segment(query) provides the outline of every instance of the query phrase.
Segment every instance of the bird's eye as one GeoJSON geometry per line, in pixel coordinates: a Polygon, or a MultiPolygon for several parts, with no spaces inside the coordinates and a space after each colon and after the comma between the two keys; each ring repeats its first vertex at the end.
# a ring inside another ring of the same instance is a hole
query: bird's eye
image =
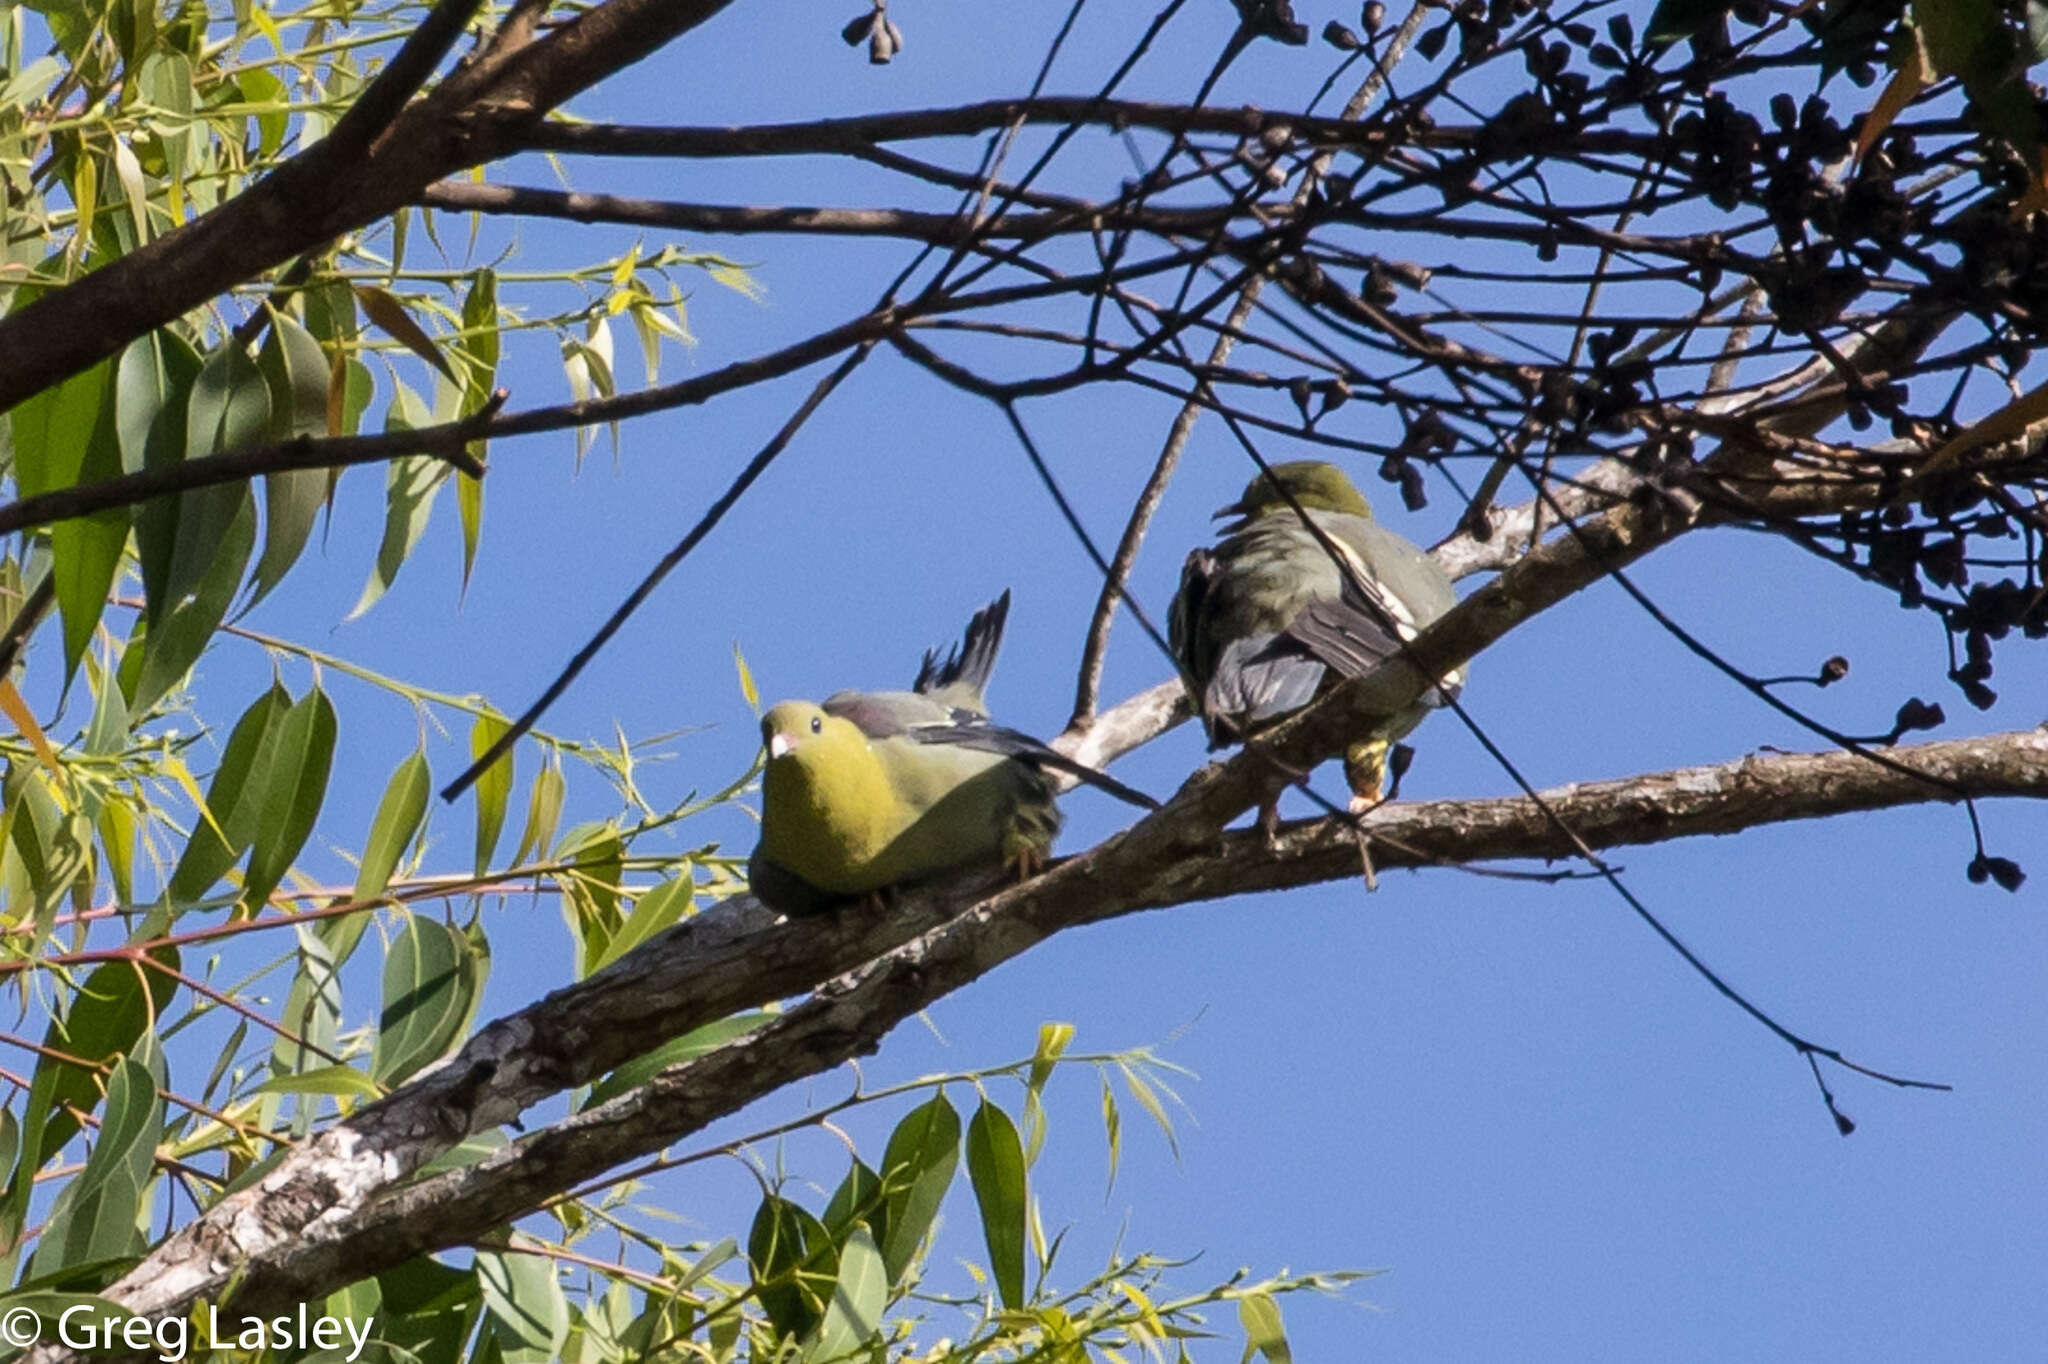
{"type": "Polygon", "coordinates": [[[822,731],[822,717],[814,716],[810,723],[810,729],[814,734],[822,731]]]}

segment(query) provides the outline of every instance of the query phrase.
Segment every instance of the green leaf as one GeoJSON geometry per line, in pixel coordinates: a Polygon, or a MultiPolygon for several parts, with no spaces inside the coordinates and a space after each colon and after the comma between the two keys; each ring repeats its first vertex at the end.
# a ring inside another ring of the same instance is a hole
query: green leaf
{"type": "Polygon", "coordinates": [[[242,902],[247,913],[255,914],[280,883],[308,837],[324,798],[337,735],[337,723],[332,703],[317,683],[286,715],[277,730],[245,880],[242,902]]]}
{"type": "Polygon", "coordinates": [[[556,756],[550,751],[547,761],[535,778],[530,791],[527,818],[510,865],[520,866],[525,864],[529,856],[541,853],[551,845],[557,828],[565,794],[565,782],[556,756]]]}
{"type": "MultiPolygon", "coordinates": [[[[271,437],[279,441],[299,436],[318,437],[327,434],[329,362],[317,339],[288,313],[275,313],[258,362],[271,392],[271,437]]],[[[306,545],[329,488],[327,469],[303,469],[265,475],[265,545],[254,572],[248,607],[263,599],[296,561],[306,545]]]]}
{"type": "Polygon", "coordinates": [[[481,991],[486,964],[465,935],[437,921],[410,914],[385,959],[380,1030],[375,1043],[371,1073],[379,1082],[395,1086],[454,1048],[466,1030],[481,991]]]}
{"type": "MultiPolygon", "coordinates": [[[[462,534],[463,554],[462,586],[465,592],[470,579],[480,538],[483,511],[484,485],[483,481],[466,472],[458,471],[454,474],[459,522],[462,534]]],[[[483,442],[471,442],[480,446],[483,442]]]]}
{"type": "Polygon", "coordinates": [[[289,92],[275,74],[263,67],[248,67],[235,77],[243,102],[253,105],[272,106],[253,113],[258,133],[258,158],[268,160],[281,147],[289,125],[289,92]]]}
{"type": "MultiPolygon", "coordinates": [[[[123,462],[113,403],[114,361],[105,361],[19,403],[10,416],[17,485],[24,496],[105,481],[121,473],[123,462]]],[[[101,615],[129,532],[129,510],[117,508],[56,523],[50,531],[55,588],[63,624],[67,683],[101,615]]]]}
{"type": "Polygon", "coordinates": [[[798,1205],[772,1194],[765,1197],[751,1226],[748,1243],[748,1257],[756,1296],[772,1327],[782,1336],[801,1337],[818,1325],[836,1285],[837,1267],[834,1244],[821,1223],[798,1205]]]}
{"type": "Polygon", "coordinates": [[[569,1332],[569,1308],[551,1259],[546,1256],[478,1250],[476,1257],[477,1275],[484,1302],[507,1364],[535,1364],[558,1357],[569,1332]]]}
{"type": "Polygon", "coordinates": [[[82,814],[66,808],[51,789],[43,770],[32,763],[10,764],[3,791],[8,812],[4,827],[33,899],[30,921],[34,934],[20,946],[32,953],[40,949],[54,931],[57,917],[67,899],[90,890],[90,826],[82,814]]]}
{"type": "Polygon", "coordinates": [[[1171,1150],[1177,1159],[1179,1155],[1176,1135],[1171,1120],[1150,1084],[1130,1065],[1119,1061],[1118,1067],[1132,1095],[1153,1119],[1167,1139],[1171,1150]]]}
{"type": "Polygon", "coordinates": [[[173,462],[182,458],[188,393],[202,363],[198,352],[174,331],[160,330],[135,340],[120,354],[115,383],[115,422],[123,472],[137,472],[150,465],[173,462]],[[151,441],[161,442],[153,455],[151,441]]]}
{"type": "Polygon", "coordinates": [[[194,831],[168,883],[167,894],[174,905],[188,904],[203,895],[237,862],[256,837],[268,788],[269,763],[275,741],[292,709],[291,698],[282,686],[274,683],[236,722],[208,788],[205,813],[196,820],[194,831]]]}
{"type": "MultiPolygon", "coordinates": [[[[473,869],[479,874],[488,869],[502,832],[514,778],[515,749],[509,749],[480,774],[474,783],[477,814],[473,869]]],[[[493,712],[478,714],[472,727],[470,750],[472,759],[479,758],[511,727],[505,718],[493,712]]]]}
{"type": "Polygon", "coordinates": [[[633,909],[607,943],[592,966],[592,971],[601,969],[643,942],[676,923],[690,911],[695,887],[686,870],[684,875],[663,882],[643,892],[636,898],[633,909]]]}
{"type": "MultiPolygon", "coordinates": [[[[270,1065],[273,1076],[293,1076],[326,1066],[337,1048],[343,1003],[338,967],[353,939],[337,948],[336,935],[351,928],[359,938],[369,916],[353,916],[347,919],[294,925],[296,968],[279,1021],[291,1035],[279,1034],[271,1046],[270,1065]]],[[[291,1126],[295,1137],[309,1132],[317,1110],[313,1105],[297,1105],[291,1126]]]]}
{"type": "Polygon", "coordinates": [[[1074,1025],[1062,1022],[1041,1023],[1036,1050],[1027,1077],[1024,1116],[1026,1164],[1034,1164],[1043,1146],[1046,1134],[1042,1095],[1060,1059],[1075,1035],[1074,1025]]]}
{"type": "Polygon", "coordinates": [[[743,697],[753,712],[758,716],[760,712],[759,694],[753,676],[736,639],[733,644],[734,661],[743,697]]]}
{"type": "MultiPolygon", "coordinates": [[[[485,407],[495,387],[500,347],[496,273],[487,268],[479,270],[463,302],[460,349],[463,359],[461,414],[467,417],[485,407]]],[[[465,588],[471,575],[481,528],[484,489],[481,481],[467,474],[457,475],[457,494],[463,537],[463,581],[465,588]]],[[[468,453],[480,461],[486,458],[486,441],[476,440],[468,443],[468,453]]]]}
{"type": "Polygon", "coordinates": [[[459,382],[454,371],[431,338],[398,300],[383,289],[367,285],[355,285],[354,291],[363,313],[376,326],[397,340],[452,381],[459,382]]]}
{"type": "Polygon", "coordinates": [[[619,889],[623,873],[624,844],[616,827],[608,822],[580,825],[565,836],[557,859],[574,864],[555,877],[562,892],[561,911],[576,943],[579,977],[588,975],[623,923],[619,889]]]}
{"type": "Polygon", "coordinates": [[[238,506],[217,539],[215,557],[192,594],[168,606],[158,619],[140,618],[122,659],[121,678],[131,712],[143,715],[165,694],[180,683],[206,647],[230,607],[256,540],[256,515],[252,498],[241,488],[238,506]]]}
{"type": "Polygon", "coordinates": [[[1101,1085],[1101,1103],[1107,1149],[1107,1181],[1105,1193],[1105,1199],[1113,1189],[1120,1162],[1120,1143],[1121,1125],[1120,1112],[1107,1076],[1103,1075],[1101,1085]]]}
{"type": "Polygon", "coordinates": [[[206,356],[193,384],[187,411],[186,458],[197,458],[258,443],[267,435],[271,411],[271,391],[256,363],[239,346],[230,340],[206,356]]]}
{"type": "Polygon", "coordinates": [[[273,1077],[257,1087],[253,1093],[300,1094],[375,1100],[383,1096],[386,1091],[368,1076],[351,1066],[330,1064],[291,1074],[273,1077]]]}
{"type": "Polygon", "coordinates": [[[857,1224],[839,1247],[837,1274],[818,1334],[803,1356],[808,1361],[831,1361],[844,1359],[877,1334],[888,1300],[889,1284],[883,1260],[869,1229],[857,1224]]]}
{"type": "MultiPolygon", "coordinates": [[[[20,1155],[8,1198],[25,1198],[32,1187],[28,1177],[75,1136],[81,1127],[76,1113],[90,1113],[98,1107],[101,1094],[99,1068],[136,1049],[177,988],[173,977],[126,960],[104,963],[86,976],[66,1016],[52,1021],[44,1036],[44,1058],[38,1063],[20,1122],[20,1155]]],[[[163,926],[159,914],[146,917],[136,936],[159,936],[163,926]]],[[[175,948],[160,948],[149,955],[175,970],[179,959],[175,948]]]]}
{"type": "MultiPolygon", "coordinates": [[[[172,644],[172,653],[146,676],[156,685],[141,688],[147,698],[130,704],[140,712],[183,676],[225,614],[226,600],[213,607],[224,588],[230,601],[247,559],[247,550],[235,551],[245,530],[237,523],[248,517],[247,535],[253,543],[254,515],[250,491],[240,482],[189,491],[176,499],[162,499],[137,522],[147,606],[145,619],[156,637],[152,650],[172,644]],[[175,632],[163,629],[173,612],[182,615],[175,632]]],[[[160,440],[153,429],[146,443],[149,464],[196,458],[261,442],[267,431],[270,409],[269,389],[256,365],[232,341],[207,356],[193,378],[185,401],[182,449],[173,450],[167,431],[160,440]]],[[[133,448],[133,430],[123,448],[133,448]]]]}
{"type": "Polygon", "coordinates": [[[764,1011],[747,1011],[699,1027],[627,1062],[598,1082],[592,1089],[582,1107],[593,1107],[644,1083],[669,1066],[695,1059],[754,1029],[772,1016],[764,1011]]]}
{"type": "Polygon", "coordinates": [[[888,1230],[882,1248],[890,1284],[900,1283],[927,1236],[958,1163],[961,1128],[957,1113],[942,1091],[901,1120],[888,1141],[881,1170],[888,1230]]]}
{"type": "Polygon", "coordinates": [[[983,1098],[965,1133],[967,1166],[979,1208],[992,1272],[1005,1308],[1020,1310],[1025,1304],[1025,1246],[1027,1203],[1026,1172],[1022,1146],[1016,1127],[1004,1110],[983,1098]]]}
{"type": "MultiPolygon", "coordinates": [[[[184,460],[190,389],[203,363],[197,351],[173,331],[159,330],[130,343],[119,358],[115,387],[115,425],[124,473],[166,467],[184,460]]],[[[137,508],[134,515],[138,559],[151,619],[159,615],[165,601],[183,498],[157,498],[137,508]]]]}
{"type": "Polygon", "coordinates": [[[38,1317],[40,1338],[47,1341],[59,1340],[66,1313],[71,1313],[72,1330],[82,1316],[104,1330],[118,1331],[134,1314],[109,1299],[91,1293],[52,1291],[47,1288],[13,1292],[0,1298],[0,1321],[23,1309],[33,1312],[38,1317]]]}
{"type": "Polygon", "coordinates": [[[147,193],[141,166],[127,138],[117,135],[112,142],[111,154],[117,180],[121,184],[124,201],[128,207],[138,246],[146,243],[151,235],[147,193]]]}
{"type": "Polygon", "coordinates": [[[110,1070],[102,1122],[82,1170],[64,1185],[49,1212],[44,1232],[30,1265],[32,1274],[46,1275],[76,1264],[135,1255],[147,1244],[136,1222],[152,1177],[154,1152],[163,1124],[163,1103],[158,1091],[163,1060],[152,1035],[144,1034],[130,1054],[122,1056],[110,1070]]]}
{"type": "Polygon", "coordinates": [[[458,1364],[483,1306],[478,1274],[474,1268],[454,1269],[423,1254],[377,1276],[380,1304],[376,1317],[378,1338],[386,1347],[385,1358],[410,1364],[458,1364]]]}
{"type": "Polygon", "coordinates": [[[136,73],[135,88],[142,101],[170,116],[153,122],[162,141],[168,175],[174,186],[181,185],[185,177],[191,152],[194,99],[192,62],[182,52],[159,50],[146,58],[136,73]]]}
{"type": "Polygon", "coordinates": [[[1263,1356],[1268,1364],[1292,1364],[1292,1354],[1286,1338],[1278,1304],[1267,1292],[1248,1293],[1239,1299],[1239,1318],[1248,1338],[1244,1358],[1248,1362],[1255,1352],[1263,1356]]]}
{"type": "MultiPolygon", "coordinates": [[[[450,466],[435,456],[417,455],[393,459],[387,467],[386,512],[383,534],[372,573],[348,619],[356,619],[384,596],[426,529],[434,501],[447,476],[450,466]]],[[[433,414],[422,399],[408,386],[398,381],[386,419],[386,431],[414,430],[433,424],[433,414]]]]}
{"type": "Polygon", "coordinates": [[[835,1241],[843,1243],[850,1229],[857,1223],[865,1224],[873,1234],[878,1245],[886,1239],[887,1220],[880,1178],[876,1172],[855,1156],[848,1173],[829,1199],[822,1220],[835,1241]]]}
{"type": "Polygon", "coordinates": [[[422,751],[416,751],[399,764],[388,783],[375,814],[351,897],[360,902],[382,896],[406,848],[416,839],[426,814],[431,784],[428,762],[422,751]]]}

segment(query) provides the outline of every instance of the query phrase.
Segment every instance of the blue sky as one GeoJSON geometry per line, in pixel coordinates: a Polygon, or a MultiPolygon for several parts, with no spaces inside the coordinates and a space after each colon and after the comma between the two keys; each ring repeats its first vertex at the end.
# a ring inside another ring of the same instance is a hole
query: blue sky
{"type": "MultiPolygon", "coordinates": [[[[1630,885],[1709,962],[1789,1026],[1880,1068],[1954,1083],[1953,1095],[1902,1092],[1831,1072],[1857,1134],[1837,1137],[1802,1061],[1719,999],[1598,884],[1531,887],[1437,871],[1161,911],[1060,936],[902,1026],[864,1068],[871,1084],[1023,1057],[1044,1020],[1073,1022],[1079,1051],[1152,1044],[1190,1071],[1178,1161],[1128,1104],[1123,1171],[1109,1198],[1093,1080],[1056,1081],[1037,1191],[1049,1227],[1069,1226],[1069,1282],[1117,1243],[1200,1260],[1173,1279],[1191,1290],[1234,1269],[1384,1268],[1339,1300],[1288,1305],[1297,1359],[2022,1359],[2048,1337],[2048,1194],[2038,1138],[2048,1114],[2048,946],[2041,809],[1987,806],[1989,842],[2035,875],[2018,896],[1968,885],[1965,818],[1943,805],[1622,852],[1630,885]]],[[[1097,579],[992,410],[883,354],[861,370],[543,723],[555,732],[606,738],[692,728],[642,780],[657,805],[741,772],[759,741],[730,660],[743,647],[766,699],[906,683],[918,657],[1006,586],[1017,594],[991,700],[1003,721],[1046,734],[1062,725],[1097,579]]],[[[381,478],[349,475],[323,562],[312,560],[249,621],[431,686],[521,707],[788,414],[815,374],[627,424],[617,461],[602,442],[578,472],[567,434],[494,446],[483,550],[465,598],[451,502],[384,603],[347,624],[381,517],[381,478]]],[[[1540,786],[1814,743],[1687,655],[1609,584],[1535,620],[1474,662],[1471,712],[1540,786]]],[[[626,122],[737,124],[1022,94],[1058,11],[900,2],[908,50],[884,70],[839,43],[840,8],[745,3],[579,103],[579,114],[626,122]]],[[[2039,724],[2048,710],[2037,645],[2001,648],[1997,709],[1979,716],[1949,686],[1936,626],[1780,543],[1722,531],[1662,551],[1636,577],[1687,626],[1757,673],[1797,673],[1841,652],[1854,671],[1811,705],[1845,730],[1881,730],[1908,693],[1943,702],[1954,734],[2039,724]]],[[[652,236],[753,265],[765,302],[705,284],[690,303],[697,350],[669,357],[670,374],[759,353],[862,309],[907,256],[903,244],[652,236]]],[[[1173,415],[1159,397],[1119,390],[1035,403],[1026,418],[1098,537],[1113,540],[1173,415]]],[[[576,187],[712,202],[878,203],[888,182],[844,165],[587,162],[566,167],[576,187]]],[[[1185,554],[1249,472],[1221,426],[1204,423],[1152,532],[1134,587],[1160,613],[1185,554]]],[[[338,681],[344,744],[326,829],[351,840],[417,732],[407,712],[338,681]]],[[[492,912],[491,1015],[562,983],[564,933],[551,904],[519,901],[492,912]]],[[[1505,794],[1512,785],[1449,716],[1421,729],[1409,798],[1505,794]]],[[[1204,0],[1170,30],[1131,93],[1185,98],[1224,32],[1226,6],[1204,0]]],[[[665,1204],[712,1236],[742,1232],[757,1191],[728,1165],[664,1185],[665,1204]]],[[[1274,104],[1322,79],[1328,56],[1261,46],[1214,98],[1274,104]]],[[[1097,5],[1049,90],[1091,91],[1131,29],[1128,7],[1097,5]]],[[[254,651],[225,646],[202,665],[202,704],[226,723],[268,670],[254,651]]],[[[529,223],[518,245],[537,259],[594,259],[634,240],[628,231],[529,223]]],[[[1118,774],[1164,796],[1206,755],[1186,728],[1128,759],[1118,774]]],[[[1105,690],[1113,700],[1161,679],[1167,669],[1127,619],[1119,623],[1105,690]]],[[[568,397],[552,348],[524,346],[507,363],[514,408],[568,397]]],[[[1382,496],[1383,519],[1424,544],[1447,534],[1458,509],[1442,484],[1419,515],[1382,496]]],[[[841,1074],[766,1101],[721,1131],[739,1133],[845,1091],[841,1074]]],[[[1125,808],[1086,793],[1069,799],[1069,850],[1121,825],[1125,808]]],[[[836,1142],[793,1143],[789,1163],[829,1187],[844,1167],[836,1142]]],[[[726,811],[677,835],[751,847],[751,823],[726,811]]],[[[467,809],[436,814],[443,861],[467,864],[467,809]]],[[[963,1190],[939,1257],[981,1254],[963,1190]]],[[[1072,164],[1122,174],[1123,148],[1091,134],[1072,164]]],[[[550,185],[550,169],[530,160],[490,178],[550,185]]],[[[1301,3],[1311,29],[1355,9],[1301,3]]],[[[877,1148],[892,1113],[850,1125],[877,1148]]],[[[437,778],[461,765],[445,744],[433,752],[437,778]]]]}

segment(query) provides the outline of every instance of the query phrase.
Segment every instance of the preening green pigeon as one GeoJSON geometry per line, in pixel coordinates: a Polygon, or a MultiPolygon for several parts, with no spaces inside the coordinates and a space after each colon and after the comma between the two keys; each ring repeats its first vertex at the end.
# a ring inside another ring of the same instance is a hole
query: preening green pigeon
{"type": "MultiPolygon", "coordinates": [[[[1338,467],[1322,461],[1294,461],[1253,478],[1240,499],[1215,514],[1237,518],[1216,545],[1190,553],[1170,613],[1170,642],[1183,670],[1213,750],[1242,740],[1264,725],[1305,706],[1332,680],[1365,675],[1457,602],[1450,581],[1436,562],[1410,541],[1374,523],[1368,501],[1338,467]],[[1286,497],[1322,530],[1353,572],[1347,576],[1286,497]]],[[[1377,802],[1385,789],[1388,750],[1464,684],[1463,668],[1446,677],[1408,709],[1346,745],[1345,766],[1356,811],[1377,802]]]]}

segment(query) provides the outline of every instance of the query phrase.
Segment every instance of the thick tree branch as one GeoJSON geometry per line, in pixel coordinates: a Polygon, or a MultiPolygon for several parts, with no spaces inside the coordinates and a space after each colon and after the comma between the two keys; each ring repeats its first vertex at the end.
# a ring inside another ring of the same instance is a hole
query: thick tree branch
{"type": "MultiPolygon", "coordinates": [[[[310,1141],[256,1185],[223,1199],[109,1291],[112,1297],[144,1315],[176,1309],[239,1282],[237,1311],[257,1312],[312,1297],[428,1249],[461,1243],[622,1162],[658,1149],[778,1087],[872,1049],[893,1024],[1059,930],[1145,909],[1356,876],[1358,843],[1348,826],[1320,819],[1287,826],[1271,849],[1257,831],[1192,836],[1161,857],[1159,841],[1124,834],[1028,883],[989,895],[987,877],[909,895],[886,917],[854,912],[787,922],[743,895],[672,930],[603,972],[484,1028],[448,1063],[310,1141]],[[547,1095],[591,1080],[663,1038],[858,968],[855,974],[742,1040],[461,1169],[407,1185],[404,1177],[468,1133],[502,1124],[547,1095]]],[[[1542,797],[1589,845],[1604,849],[1954,798],[1924,782],[1839,752],[1753,755],[1733,762],[1555,789],[1542,797]]],[[[1569,856],[1572,849],[1534,800],[1507,799],[1386,805],[1365,821],[1381,869],[1569,856]]],[[[1973,796],[2048,796],[2048,731],[2036,730],[1894,749],[1898,760],[1973,796]]]]}

